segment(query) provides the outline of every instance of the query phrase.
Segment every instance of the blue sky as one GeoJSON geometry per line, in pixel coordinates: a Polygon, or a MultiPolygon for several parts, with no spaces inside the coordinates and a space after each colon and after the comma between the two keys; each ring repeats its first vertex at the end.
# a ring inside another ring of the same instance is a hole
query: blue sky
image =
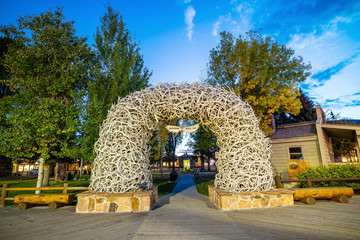
{"type": "MultiPolygon", "coordinates": [[[[150,83],[163,82],[198,82],[205,73],[209,55],[209,51],[219,43],[219,32],[224,30],[229,31],[235,35],[243,34],[250,29],[257,30],[264,35],[271,36],[281,43],[295,49],[295,54],[303,57],[305,62],[311,62],[313,75],[300,86],[317,104],[321,104],[325,111],[330,109],[335,113],[340,113],[341,117],[360,119],[360,1],[356,0],[321,1],[289,0],[273,1],[263,0],[251,1],[229,0],[209,0],[205,1],[195,0],[168,0],[136,1],[114,0],[109,2],[113,7],[119,10],[131,32],[140,43],[146,66],[154,72],[150,83]]],[[[14,0],[1,3],[0,14],[0,24],[14,23],[19,15],[23,15],[43,12],[51,7],[60,6],[64,7],[64,13],[67,18],[74,20],[78,35],[87,36],[89,44],[93,44],[93,35],[100,24],[99,18],[105,13],[108,1],[97,0],[77,1],[57,0],[37,1],[14,0]]]]}

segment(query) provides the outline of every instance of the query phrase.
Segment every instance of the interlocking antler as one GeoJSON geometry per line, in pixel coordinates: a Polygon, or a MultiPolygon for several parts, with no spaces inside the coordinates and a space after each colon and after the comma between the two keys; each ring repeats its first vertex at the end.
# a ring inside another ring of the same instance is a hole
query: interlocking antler
{"type": "Polygon", "coordinates": [[[148,170],[150,150],[147,144],[160,121],[175,119],[196,120],[215,133],[217,140],[217,144],[220,149],[219,158],[216,163],[218,171],[215,181],[215,187],[226,191],[241,192],[269,190],[273,188],[273,171],[270,161],[271,150],[268,140],[259,128],[259,122],[250,106],[234,93],[208,85],[192,84],[159,84],[134,93],[123,99],[119,99],[117,104],[112,106],[101,128],[99,140],[95,144],[96,156],[93,167],[90,188],[93,192],[101,192],[118,193],[139,190],[141,186],[152,187],[151,175],[148,170]]]}

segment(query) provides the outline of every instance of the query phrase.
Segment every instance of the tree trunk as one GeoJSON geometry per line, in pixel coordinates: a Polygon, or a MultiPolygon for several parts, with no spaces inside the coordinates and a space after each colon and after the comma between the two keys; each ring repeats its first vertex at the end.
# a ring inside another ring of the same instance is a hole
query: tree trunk
{"type": "Polygon", "coordinates": [[[42,186],[49,186],[49,182],[50,170],[50,166],[49,164],[45,164],[44,169],[44,175],[43,179],[42,186]]]}
{"type": "Polygon", "coordinates": [[[55,166],[54,165],[50,165],[49,173],[49,177],[54,177],[54,170],[55,166]]]}
{"type": "Polygon", "coordinates": [[[174,140],[173,148],[172,159],[173,165],[172,170],[175,171],[175,161],[176,157],[175,152],[176,151],[177,139],[175,135],[176,134],[173,134],[174,140]]]}
{"type": "Polygon", "coordinates": [[[204,159],[202,155],[200,156],[201,164],[201,171],[205,170],[204,169],[204,159]]]}
{"type": "Polygon", "coordinates": [[[212,171],[211,170],[210,165],[210,159],[208,159],[208,172],[212,171]]]}
{"type": "Polygon", "coordinates": [[[175,159],[173,159],[173,161],[172,164],[173,162],[172,170],[175,171],[175,159]]]}
{"type": "Polygon", "coordinates": [[[82,174],[83,162],[83,159],[81,159],[80,166],[80,170],[79,175],[81,178],[82,174]]]}
{"type": "Polygon", "coordinates": [[[56,163],[55,170],[54,169],[55,177],[54,175],[55,181],[58,181],[59,177],[59,165],[60,164],[56,163]]]}
{"type": "MultiPolygon", "coordinates": [[[[44,176],[44,171],[45,159],[41,157],[39,160],[40,164],[39,165],[38,177],[36,186],[37,188],[42,187],[43,180],[44,176]]],[[[41,191],[40,190],[36,190],[35,194],[41,194],[41,191]]]]}
{"type": "Polygon", "coordinates": [[[163,177],[163,159],[161,155],[160,158],[160,177],[163,177]]]}
{"type": "Polygon", "coordinates": [[[172,157],[172,163],[173,167],[172,165],[172,170],[175,171],[175,161],[176,157],[175,152],[176,148],[174,146],[172,157]]]}

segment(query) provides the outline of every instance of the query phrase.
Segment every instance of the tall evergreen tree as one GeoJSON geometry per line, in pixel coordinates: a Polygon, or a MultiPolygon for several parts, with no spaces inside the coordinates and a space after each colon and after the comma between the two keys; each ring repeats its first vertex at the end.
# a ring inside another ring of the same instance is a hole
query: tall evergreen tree
{"type": "Polygon", "coordinates": [[[0,139],[5,144],[0,144],[0,152],[11,158],[19,157],[38,158],[40,163],[37,187],[42,185],[45,161],[51,157],[60,158],[75,158],[78,150],[76,133],[78,132],[80,108],[84,91],[87,85],[88,71],[90,67],[91,53],[90,49],[85,43],[87,39],[75,36],[74,21],[66,21],[61,9],[57,8],[37,15],[21,17],[17,20],[17,25],[1,26],[0,30],[4,36],[13,40],[8,46],[8,50],[4,58],[3,63],[10,76],[2,82],[14,93],[11,99],[11,104],[7,109],[7,120],[11,127],[6,129],[1,128],[0,139]]]}
{"type": "Polygon", "coordinates": [[[101,26],[96,29],[94,49],[95,48],[97,62],[93,77],[93,81],[89,84],[87,107],[84,126],[84,137],[83,141],[84,153],[84,157],[89,160],[93,160],[95,156],[93,149],[94,145],[98,138],[100,125],[107,116],[107,114],[112,104],[116,103],[119,97],[122,98],[135,91],[140,90],[148,86],[148,81],[152,74],[144,65],[144,61],[137,43],[133,39],[128,29],[126,29],[123,19],[119,12],[108,6],[107,11],[101,19],[101,26]]]}
{"type": "Polygon", "coordinates": [[[300,110],[298,115],[296,115],[289,113],[279,113],[281,114],[275,113],[274,115],[276,122],[277,125],[285,124],[301,122],[310,121],[316,121],[317,117],[316,116],[316,110],[314,102],[300,89],[299,91],[300,95],[296,98],[300,100],[302,107],[300,110]]]}

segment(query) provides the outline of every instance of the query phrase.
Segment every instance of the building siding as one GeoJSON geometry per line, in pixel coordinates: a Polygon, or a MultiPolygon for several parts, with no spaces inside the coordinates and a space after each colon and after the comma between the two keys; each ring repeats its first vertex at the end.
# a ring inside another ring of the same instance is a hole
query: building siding
{"type": "Polygon", "coordinates": [[[309,166],[313,167],[321,165],[321,158],[319,145],[318,140],[316,136],[307,136],[309,137],[304,137],[281,139],[277,139],[271,140],[272,148],[272,156],[271,160],[277,174],[279,174],[285,179],[289,177],[288,172],[287,166],[287,162],[290,158],[289,151],[289,147],[301,147],[304,161],[309,163],[309,166]]]}

